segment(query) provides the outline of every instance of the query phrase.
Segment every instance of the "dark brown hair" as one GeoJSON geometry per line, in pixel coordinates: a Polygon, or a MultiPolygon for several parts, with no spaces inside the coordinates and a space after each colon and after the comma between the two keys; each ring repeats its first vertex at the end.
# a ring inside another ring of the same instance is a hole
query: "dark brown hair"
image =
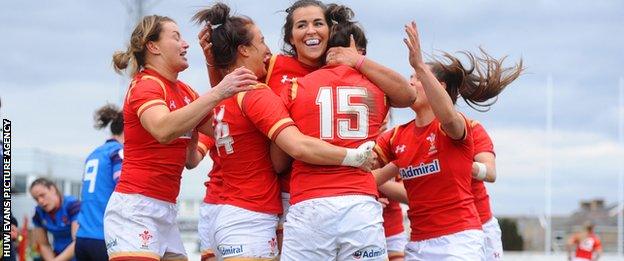
{"type": "Polygon", "coordinates": [[[123,115],[122,111],[118,109],[118,107],[112,104],[106,104],[106,105],[97,110],[94,114],[94,119],[95,123],[94,127],[97,129],[101,129],[105,127],[110,124],[110,128],[113,135],[119,135],[123,133],[123,115]]]}
{"type": "Polygon", "coordinates": [[[477,56],[467,51],[459,52],[467,57],[470,68],[466,68],[458,58],[446,52],[443,53],[442,57],[434,58],[434,61],[427,63],[438,80],[446,84],[446,90],[453,102],[454,105],[460,95],[469,106],[478,111],[483,112],[489,110],[490,106],[496,102],[496,97],[512,82],[524,71],[523,63],[522,59],[512,67],[503,67],[503,63],[506,57],[499,59],[492,57],[482,49],[480,49],[481,56],[477,56]]]}
{"type": "Polygon", "coordinates": [[[53,182],[49,179],[42,177],[37,179],[31,183],[29,191],[30,190],[32,190],[34,186],[39,185],[45,186],[47,188],[54,188],[54,189],[60,197],[61,195],[60,191],[55,183],[53,182]]]}
{"type": "Polygon", "coordinates": [[[354,13],[350,8],[344,5],[331,4],[327,6],[326,17],[331,21],[330,37],[328,41],[328,48],[335,47],[348,47],[350,43],[350,36],[353,35],[356,47],[365,51],[368,42],[364,32],[360,25],[357,21],[352,21],[354,13]]]}
{"type": "Polygon", "coordinates": [[[230,9],[225,3],[217,3],[211,7],[200,11],[193,16],[192,20],[199,24],[209,22],[213,28],[210,38],[212,45],[211,50],[214,57],[214,66],[220,69],[225,69],[235,63],[239,45],[249,46],[253,39],[249,26],[255,23],[249,17],[243,16],[230,16],[230,9]]]}
{"type": "Polygon", "coordinates": [[[296,47],[289,42],[292,37],[292,32],[294,24],[293,18],[293,14],[295,10],[306,7],[311,6],[316,6],[320,8],[324,14],[325,21],[331,30],[331,25],[328,18],[326,13],[327,7],[325,4],[320,1],[316,0],[298,0],[285,10],[287,14],[285,23],[283,27],[283,38],[284,44],[281,50],[286,54],[296,56],[296,47]]]}
{"type": "Polygon", "coordinates": [[[130,41],[126,51],[124,52],[118,51],[113,54],[113,65],[116,72],[121,74],[123,70],[130,66],[130,75],[134,76],[138,71],[144,67],[146,61],[145,60],[146,44],[150,41],[158,41],[162,28],[162,22],[174,22],[171,18],[164,16],[152,15],[150,16],[145,16],[136,26],[131,35],[130,41]]]}

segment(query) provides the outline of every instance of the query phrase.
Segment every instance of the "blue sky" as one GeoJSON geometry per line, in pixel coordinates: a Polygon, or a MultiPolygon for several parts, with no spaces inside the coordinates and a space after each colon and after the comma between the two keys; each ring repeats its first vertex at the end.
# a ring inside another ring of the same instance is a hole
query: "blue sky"
{"type": "MultiPolygon", "coordinates": [[[[407,76],[410,72],[406,49],[402,41],[404,24],[414,19],[418,23],[423,47],[428,54],[441,50],[452,52],[464,50],[476,51],[480,45],[496,57],[507,55],[510,63],[522,58],[527,68],[526,73],[503,93],[494,107],[487,113],[479,113],[462,104],[457,108],[482,122],[493,138],[497,152],[499,180],[488,186],[495,214],[542,214],[544,202],[544,176],[547,164],[549,142],[553,145],[553,213],[566,214],[576,208],[578,200],[602,197],[612,204],[617,198],[617,173],[624,154],[618,146],[617,126],[618,114],[618,83],[623,76],[622,63],[624,51],[624,1],[607,1],[402,1],[388,0],[383,1],[340,1],[352,7],[366,30],[369,40],[368,56],[407,76]],[[554,89],[553,118],[553,137],[549,138],[545,130],[546,84],[548,77],[552,77],[554,89]]],[[[0,61],[0,96],[3,102],[2,116],[13,120],[13,146],[17,148],[38,148],[82,158],[106,138],[107,132],[92,130],[92,112],[108,101],[120,105],[128,80],[112,71],[111,56],[114,51],[124,49],[130,33],[128,23],[132,23],[125,6],[129,1],[23,1],[9,0],[0,2],[0,33],[3,37],[0,47],[4,52],[0,61]]],[[[148,1],[146,14],[154,13],[169,16],[178,22],[184,36],[191,46],[188,55],[191,67],[179,76],[201,93],[207,91],[208,82],[202,57],[196,38],[199,28],[188,21],[196,10],[211,3],[207,1],[148,1]]],[[[250,16],[260,26],[273,52],[278,52],[281,45],[281,28],[285,14],[279,11],[287,7],[291,1],[226,1],[236,13],[250,16]]],[[[185,174],[181,198],[201,198],[203,187],[198,185],[204,178],[211,163],[204,161],[199,169],[185,174]]],[[[402,109],[395,113],[395,122],[406,122],[414,115],[402,109]]]]}

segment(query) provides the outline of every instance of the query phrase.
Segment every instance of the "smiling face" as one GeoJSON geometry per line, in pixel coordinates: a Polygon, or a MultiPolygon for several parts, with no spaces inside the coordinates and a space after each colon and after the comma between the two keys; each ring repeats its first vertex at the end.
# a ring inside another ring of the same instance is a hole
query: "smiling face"
{"type": "Polygon", "coordinates": [[[33,198],[42,209],[47,212],[51,212],[58,208],[60,204],[60,198],[58,192],[52,187],[47,187],[41,184],[37,184],[32,187],[30,191],[33,198]]]}
{"type": "Polygon", "coordinates": [[[296,49],[297,59],[302,63],[313,66],[318,66],[322,64],[322,58],[325,53],[329,36],[329,28],[326,22],[323,10],[317,6],[306,6],[294,10],[292,17],[293,22],[292,35],[288,42],[296,49]]]}
{"type": "Polygon", "coordinates": [[[238,52],[241,52],[241,58],[245,59],[244,63],[246,67],[254,72],[256,76],[260,78],[266,76],[267,71],[266,69],[271,57],[271,52],[269,48],[264,41],[264,37],[258,26],[254,24],[248,25],[250,33],[252,37],[251,43],[247,46],[242,46],[239,48],[243,48],[238,52]]]}
{"type": "Polygon", "coordinates": [[[189,46],[187,42],[182,37],[179,29],[176,23],[169,21],[165,22],[162,22],[162,30],[159,36],[159,40],[154,43],[158,50],[160,57],[166,65],[176,72],[180,72],[186,69],[189,65],[186,56],[187,50],[189,46]]]}

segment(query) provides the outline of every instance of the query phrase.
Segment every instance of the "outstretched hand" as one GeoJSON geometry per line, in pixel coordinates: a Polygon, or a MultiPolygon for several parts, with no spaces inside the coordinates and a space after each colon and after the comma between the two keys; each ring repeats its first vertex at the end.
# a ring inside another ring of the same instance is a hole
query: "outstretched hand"
{"type": "Polygon", "coordinates": [[[403,39],[409,50],[409,61],[411,65],[414,69],[423,68],[425,64],[422,57],[422,53],[421,49],[419,36],[415,20],[410,23],[405,25],[405,30],[407,34],[407,38],[403,39]]]}

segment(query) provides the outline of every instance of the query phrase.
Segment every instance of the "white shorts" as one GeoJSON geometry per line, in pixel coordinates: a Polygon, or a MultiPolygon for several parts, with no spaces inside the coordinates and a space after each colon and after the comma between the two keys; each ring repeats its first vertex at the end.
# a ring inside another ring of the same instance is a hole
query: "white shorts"
{"type": "Polygon", "coordinates": [[[484,235],[481,230],[468,230],[435,238],[419,241],[412,241],[407,244],[406,249],[406,255],[405,260],[463,260],[470,261],[485,260],[483,247],[484,235]]]}
{"type": "Polygon", "coordinates": [[[290,193],[284,192],[283,193],[282,191],[281,196],[283,211],[282,215],[279,216],[278,229],[279,230],[283,230],[283,225],[286,221],[286,217],[288,213],[290,206],[290,193]]]}
{"type": "Polygon", "coordinates": [[[216,245],[217,258],[220,260],[231,257],[262,258],[275,258],[278,254],[278,250],[276,236],[276,230],[278,219],[277,215],[257,212],[248,210],[230,205],[222,205],[215,221],[214,234],[215,241],[212,246],[216,245]]]}
{"type": "Polygon", "coordinates": [[[408,240],[407,236],[404,231],[403,232],[387,237],[386,236],[386,241],[388,252],[398,252],[402,253],[405,251],[405,247],[407,244],[408,240]]]}
{"type": "Polygon", "coordinates": [[[503,260],[503,250],[501,236],[501,230],[498,221],[495,217],[493,217],[483,225],[483,231],[485,235],[485,241],[484,245],[485,253],[486,260],[490,261],[493,260],[503,260]]]}
{"type": "Polygon", "coordinates": [[[215,252],[216,246],[212,244],[215,242],[214,235],[215,232],[214,227],[217,216],[222,205],[202,203],[199,210],[200,212],[200,218],[198,222],[198,233],[200,240],[200,249],[202,257],[213,257],[216,255],[215,252]]]}
{"type": "Polygon", "coordinates": [[[284,225],[284,240],[282,248],[282,254],[280,260],[284,261],[315,260],[351,260],[355,259],[368,260],[387,260],[388,257],[383,227],[382,208],[380,203],[370,196],[355,195],[341,196],[318,198],[306,200],[291,206],[287,217],[287,221],[284,225]]]}
{"type": "Polygon", "coordinates": [[[175,204],[137,194],[128,194],[113,192],[109,200],[104,217],[104,232],[108,255],[111,259],[125,257],[131,259],[138,257],[150,258],[155,260],[166,259],[186,259],[186,254],[176,220],[177,208],[175,204]]]}

